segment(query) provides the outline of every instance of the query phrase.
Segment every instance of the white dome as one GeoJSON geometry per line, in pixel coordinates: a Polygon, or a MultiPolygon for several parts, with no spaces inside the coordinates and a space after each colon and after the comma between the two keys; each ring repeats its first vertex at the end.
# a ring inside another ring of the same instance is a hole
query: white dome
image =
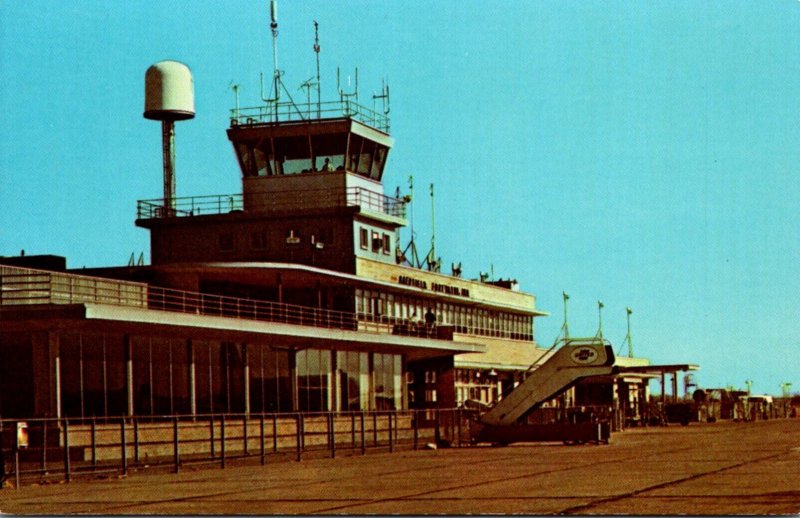
{"type": "Polygon", "coordinates": [[[190,119],[195,116],[193,77],[188,66],[177,61],[167,60],[155,64],[148,68],[145,79],[145,105],[144,118],[156,120],[181,120],[190,119]]]}

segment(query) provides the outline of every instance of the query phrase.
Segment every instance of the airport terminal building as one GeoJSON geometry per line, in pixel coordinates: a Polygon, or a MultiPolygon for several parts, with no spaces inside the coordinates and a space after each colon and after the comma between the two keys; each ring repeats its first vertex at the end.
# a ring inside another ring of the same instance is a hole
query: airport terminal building
{"type": "MultiPolygon", "coordinates": [[[[176,199],[165,175],[165,199],[138,201],[136,224],[150,232],[151,264],[72,270],[57,256],[23,256],[3,258],[0,273],[0,418],[199,415],[206,414],[455,408],[470,400],[490,404],[515,387],[546,352],[535,340],[535,319],[548,314],[538,309],[535,296],[519,290],[515,281],[471,280],[411,264],[402,252],[399,230],[405,226],[408,197],[391,197],[384,192],[384,167],[393,144],[387,116],[344,99],[331,103],[234,109],[227,132],[242,173],[242,193],[176,199]]],[[[627,375],[579,384],[561,405],[601,404],[622,406],[645,399],[646,377],[627,375]]],[[[163,61],[161,73],[165,77],[181,65],[163,61]]],[[[170,113],[149,110],[150,117],[164,121],[170,113]]],[[[647,365],[645,359],[620,359],[632,365],[647,365]]]]}

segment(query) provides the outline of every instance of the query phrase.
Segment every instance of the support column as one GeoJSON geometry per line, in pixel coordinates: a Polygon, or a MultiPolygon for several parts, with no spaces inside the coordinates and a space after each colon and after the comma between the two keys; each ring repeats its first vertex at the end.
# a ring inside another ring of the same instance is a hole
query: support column
{"type": "MultiPolygon", "coordinates": [[[[53,350],[57,345],[57,335],[52,332],[38,332],[31,335],[31,372],[32,376],[31,383],[33,398],[33,408],[32,416],[51,416],[56,414],[57,398],[53,389],[56,382],[55,365],[53,350]]],[[[18,390],[24,388],[18,386],[18,390]]]]}

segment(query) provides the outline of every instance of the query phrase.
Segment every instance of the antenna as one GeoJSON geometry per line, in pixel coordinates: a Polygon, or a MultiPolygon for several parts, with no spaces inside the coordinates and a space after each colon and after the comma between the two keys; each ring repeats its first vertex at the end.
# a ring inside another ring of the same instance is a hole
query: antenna
{"type": "Polygon", "coordinates": [[[419,259],[415,243],[414,220],[413,201],[414,197],[413,194],[414,188],[413,179],[413,175],[410,175],[408,179],[409,185],[409,194],[404,199],[409,203],[411,215],[410,224],[410,235],[411,233],[410,241],[402,253],[402,258],[407,260],[409,249],[411,252],[411,259],[408,264],[415,268],[421,268],[422,266],[419,259]]]}
{"type": "Polygon", "coordinates": [[[436,256],[435,247],[435,206],[434,183],[430,183],[431,209],[432,228],[431,241],[431,248],[426,258],[427,267],[429,271],[439,272],[441,260],[436,256]]]}
{"type": "MultiPolygon", "coordinates": [[[[337,66],[337,89],[339,93],[341,102],[349,104],[350,98],[354,96],[356,104],[358,103],[358,67],[355,68],[355,89],[350,92],[346,92],[341,88],[340,81],[340,71],[337,66]]],[[[348,76],[348,88],[350,85],[350,76],[348,76]]],[[[350,114],[350,110],[348,108],[347,113],[350,114]]]]}
{"type": "Polygon", "coordinates": [[[276,103],[280,97],[279,85],[281,80],[280,78],[281,74],[278,65],[278,32],[277,9],[277,0],[270,0],[270,13],[271,21],[270,26],[272,35],[273,49],[273,62],[274,66],[273,75],[273,83],[275,98],[276,103]]]}
{"type": "Polygon", "coordinates": [[[314,23],[315,37],[313,49],[315,53],[316,57],[316,75],[317,97],[317,118],[321,118],[321,97],[320,64],[320,56],[319,56],[321,48],[319,44],[318,23],[315,19],[314,23]]]}
{"type": "Polygon", "coordinates": [[[604,307],[604,303],[600,300],[598,300],[599,327],[598,331],[596,336],[600,338],[601,339],[603,338],[602,325],[602,310],[604,307]]]}
{"type": "Polygon", "coordinates": [[[239,90],[241,85],[237,84],[232,81],[229,87],[233,90],[235,99],[235,106],[234,119],[238,121],[240,108],[239,97],[239,90]]]}
{"type": "Polygon", "coordinates": [[[623,341],[622,345],[624,346],[627,341],[628,347],[628,357],[633,358],[633,350],[631,334],[630,321],[630,317],[632,313],[632,309],[630,307],[626,307],[627,323],[627,334],[623,341]]]}
{"type": "Polygon", "coordinates": [[[283,83],[281,79],[282,72],[280,70],[278,64],[278,32],[277,9],[277,0],[270,0],[270,13],[271,21],[270,26],[272,35],[273,47],[273,62],[274,66],[273,77],[273,98],[268,98],[264,97],[264,93],[263,72],[261,75],[261,95],[262,101],[274,104],[274,114],[276,122],[279,116],[278,109],[278,102],[280,98],[280,91],[282,87],[288,97],[292,107],[297,113],[301,120],[305,119],[297,106],[288,90],[283,83]]]}
{"type": "Polygon", "coordinates": [[[381,99],[382,105],[382,110],[385,116],[386,115],[390,114],[389,91],[388,81],[382,78],[382,85],[381,94],[375,94],[374,92],[372,96],[373,100],[373,111],[377,111],[376,109],[375,102],[377,99],[381,99]]]}

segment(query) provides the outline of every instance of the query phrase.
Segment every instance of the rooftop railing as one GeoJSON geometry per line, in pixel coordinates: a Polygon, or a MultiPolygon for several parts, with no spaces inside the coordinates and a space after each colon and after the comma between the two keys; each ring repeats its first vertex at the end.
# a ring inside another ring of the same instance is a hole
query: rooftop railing
{"type": "Polygon", "coordinates": [[[282,122],[292,122],[342,118],[351,118],[386,133],[389,133],[389,119],[387,115],[380,113],[349,100],[342,100],[319,103],[304,103],[298,104],[289,102],[279,103],[270,103],[262,106],[231,109],[231,126],[262,124],[282,122]]]}
{"type": "MultiPolygon", "coordinates": [[[[360,187],[352,187],[342,191],[320,190],[271,192],[262,196],[255,196],[247,201],[246,210],[254,212],[267,212],[297,209],[327,208],[357,206],[366,210],[404,219],[406,214],[406,201],[391,197],[360,187]]],[[[137,219],[147,219],[222,214],[245,210],[245,202],[242,194],[228,194],[174,198],[174,208],[165,207],[164,199],[139,200],[137,204],[137,219]]]]}
{"type": "Polygon", "coordinates": [[[389,321],[384,317],[265,301],[155,287],[142,283],[114,280],[57,272],[53,272],[6,266],[0,266],[0,306],[19,306],[26,305],[95,303],[162,311],[260,321],[388,334],[425,337],[435,339],[452,340],[452,331],[443,326],[439,329],[432,326],[420,326],[410,320],[396,319],[389,321]]]}

